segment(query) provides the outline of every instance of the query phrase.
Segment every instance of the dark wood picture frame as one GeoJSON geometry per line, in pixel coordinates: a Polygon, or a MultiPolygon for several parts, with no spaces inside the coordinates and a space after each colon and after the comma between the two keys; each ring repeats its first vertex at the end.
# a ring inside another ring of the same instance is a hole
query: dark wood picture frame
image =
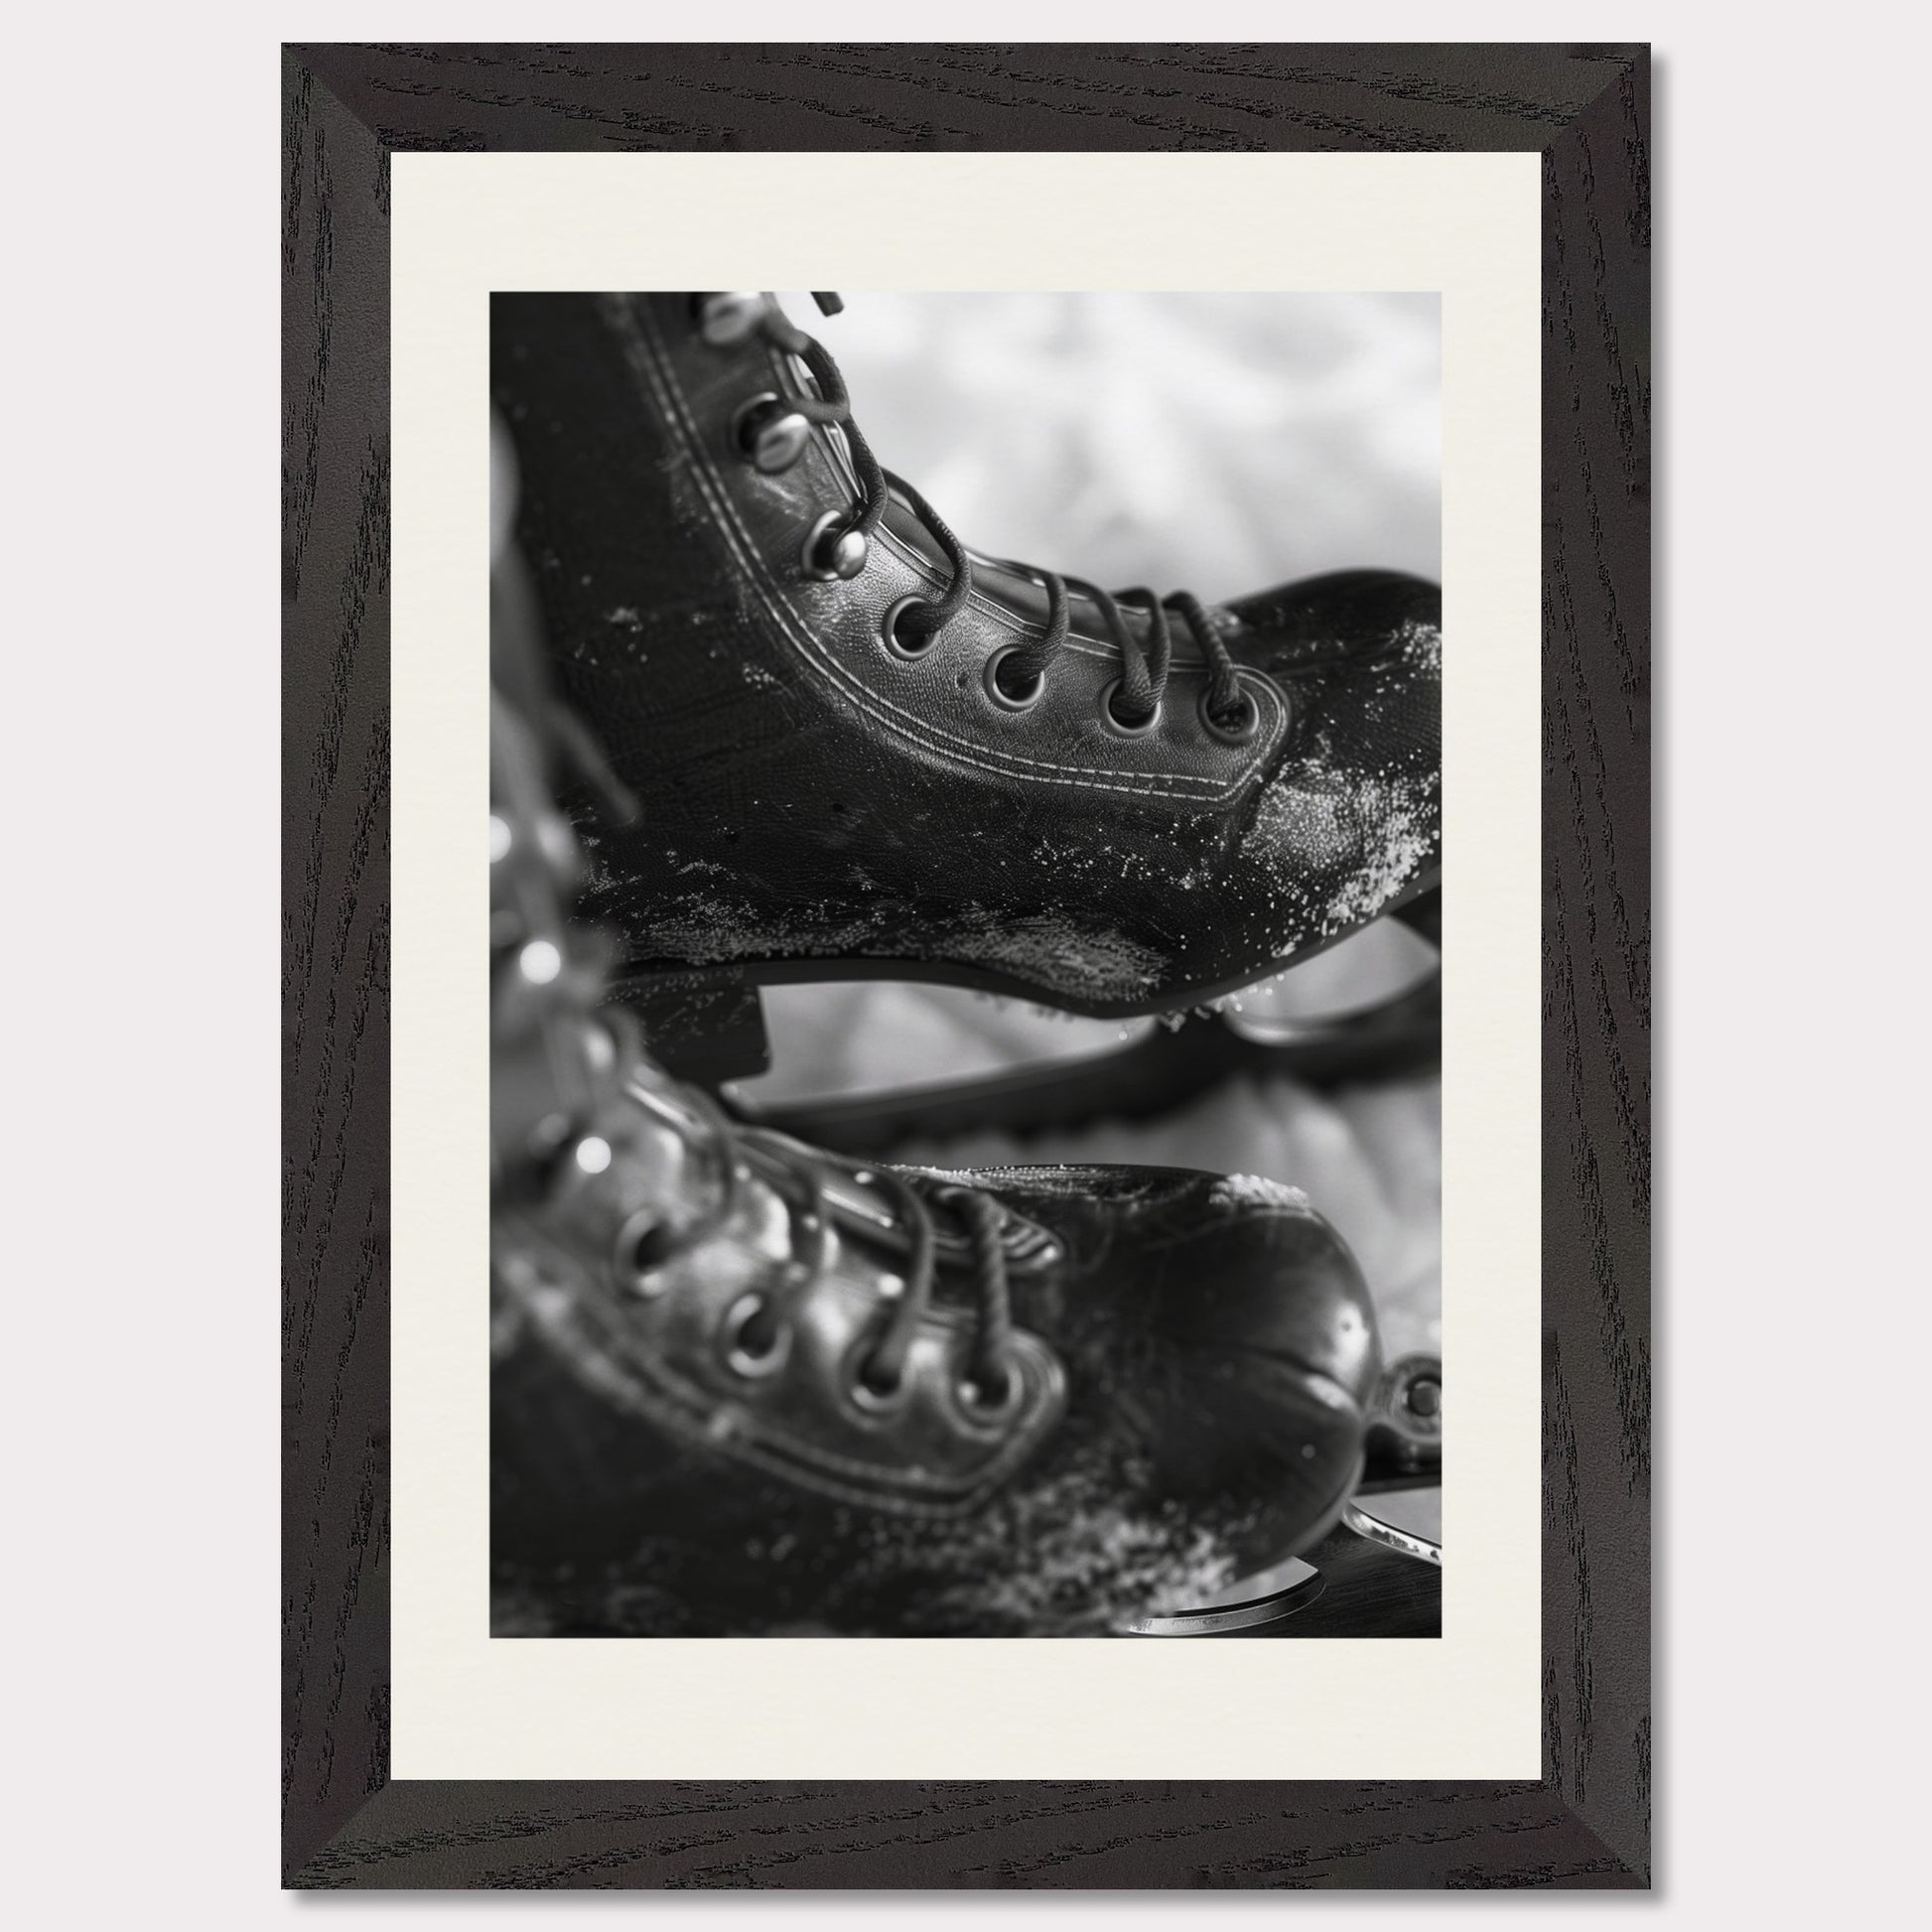
{"type": "Polygon", "coordinates": [[[291,1887],[1642,1887],[1649,1883],[1649,51],[1641,45],[306,45],[284,49],[284,1871],[291,1887]],[[1543,1774],[1539,1782],[399,1782],[388,1777],[389,155],[412,150],[981,149],[1538,151],[1543,159],[1543,1774]]]}

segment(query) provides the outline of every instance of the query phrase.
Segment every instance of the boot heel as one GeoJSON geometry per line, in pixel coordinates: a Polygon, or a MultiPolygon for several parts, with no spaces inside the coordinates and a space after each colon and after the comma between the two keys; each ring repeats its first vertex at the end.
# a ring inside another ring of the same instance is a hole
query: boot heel
{"type": "Polygon", "coordinates": [[[759,1076],[770,1068],[770,1049],[758,986],[739,982],[722,982],[673,973],[620,980],[613,986],[610,997],[636,1016],[651,1055],[674,1076],[709,1086],[759,1076]]]}

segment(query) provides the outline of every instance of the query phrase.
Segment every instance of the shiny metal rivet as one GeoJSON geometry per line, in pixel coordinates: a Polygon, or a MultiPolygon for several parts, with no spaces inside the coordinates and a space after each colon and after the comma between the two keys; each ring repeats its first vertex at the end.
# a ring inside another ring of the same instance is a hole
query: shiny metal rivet
{"type": "Polygon", "coordinates": [[[1130,739],[1144,737],[1156,729],[1162,719],[1162,707],[1158,702],[1151,715],[1141,723],[1130,723],[1122,720],[1115,714],[1114,701],[1123,688],[1123,679],[1116,678],[1110,682],[1101,695],[1098,708],[1099,717],[1103,726],[1114,735],[1130,739]]]}
{"type": "Polygon", "coordinates": [[[1032,708],[1043,694],[1045,687],[1044,673],[1035,669],[1030,689],[1017,695],[1003,687],[1000,678],[1001,666],[1022,646],[1008,645],[996,650],[986,662],[983,679],[986,694],[997,707],[1010,712],[1023,712],[1032,708]]]}
{"type": "Polygon", "coordinates": [[[816,581],[852,580],[865,568],[869,550],[868,539],[861,529],[847,525],[841,512],[831,511],[817,519],[806,536],[801,553],[805,573],[816,581]]]}
{"type": "Polygon", "coordinates": [[[732,430],[733,444],[742,456],[763,474],[778,474],[790,468],[803,452],[810,438],[812,424],[802,413],[775,393],[765,393],[754,398],[735,415],[732,430]]]}
{"type": "Polygon", "coordinates": [[[599,1136],[588,1136],[578,1142],[574,1151],[576,1163],[581,1171],[589,1174],[601,1173],[611,1167],[613,1152],[609,1142],[599,1136]]]}
{"type": "Polygon", "coordinates": [[[540,938],[527,942],[519,956],[519,966],[524,978],[534,984],[548,984],[557,978],[562,968],[562,955],[555,943],[548,939],[540,938]]]}
{"type": "Polygon", "coordinates": [[[702,340],[715,346],[729,346],[745,341],[756,331],[765,312],[765,300],[762,292],[706,293],[697,303],[697,321],[702,340]]]}

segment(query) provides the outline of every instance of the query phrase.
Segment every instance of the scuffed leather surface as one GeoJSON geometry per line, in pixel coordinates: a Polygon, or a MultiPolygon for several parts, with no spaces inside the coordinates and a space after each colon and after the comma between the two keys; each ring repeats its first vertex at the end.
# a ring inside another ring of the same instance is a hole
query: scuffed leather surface
{"type": "MultiPolygon", "coordinates": [[[[948,1175],[991,1190],[1052,1246],[1013,1271],[1014,1317],[1064,1370],[1064,1411],[1018,1464],[957,1508],[913,1511],[886,1493],[872,1506],[776,1475],[768,1461],[741,1452],[744,1394],[713,1383],[710,1429],[671,1427],[630,1399],[644,1318],[613,1274],[562,1241],[547,1246],[540,1294],[517,1271],[531,1251],[527,1225],[499,1224],[494,1366],[495,1627],[498,1634],[718,1634],[812,1628],[913,1634],[1095,1634],[1152,1605],[1186,1602],[1288,1550],[1326,1511],[1352,1476],[1379,1360],[1366,1291],[1347,1249],[1300,1193],[1273,1183],[1162,1170],[1058,1167],[948,1175]]],[[[697,1254],[673,1296],[681,1326],[668,1354],[687,1367],[702,1358],[712,1299],[774,1261],[769,1224],[756,1240],[740,1225],[697,1254]]],[[[855,1307],[876,1292],[894,1251],[859,1239],[846,1244],[827,1296],[855,1307]]],[[[961,1277],[943,1268],[935,1330],[964,1319],[961,1277]]],[[[795,1420],[816,1415],[814,1392],[792,1389],[795,1420]]]]}
{"type": "Polygon", "coordinates": [[[987,573],[987,591],[916,665],[893,657],[879,640],[880,620],[899,595],[939,585],[916,531],[897,518],[854,583],[812,585],[797,568],[798,547],[815,516],[851,501],[827,441],[785,476],[764,478],[731,454],[728,424],[739,403],[777,384],[762,343],[719,351],[687,328],[683,297],[497,296],[492,316],[492,383],[523,470],[523,530],[566,690],[645,808],[634,828],[584,827],[595,863],[588,912],[617,925],[631,967],[865,961],[993,982],[1091,1011],[1144,1011],[1257,973],[1363,921],[1436,867],[1440,850],[1440,635],[1434,588],[1382,573],[1316,581],[1223,608],[1216,620],[1263,711],[1254,743],[1228,747],[1204,730],[1193,701],[1206,680],[1182,633],[1162,725],[1143,739],[1117,738],[1099,723],[1099,696],[1119,667],[1091,610],[1075,602],[1076,632],[1038,707],[1009,715],[986,701],[980,675],[990,651],[1039,613],[1023,581],[987,573]]]}

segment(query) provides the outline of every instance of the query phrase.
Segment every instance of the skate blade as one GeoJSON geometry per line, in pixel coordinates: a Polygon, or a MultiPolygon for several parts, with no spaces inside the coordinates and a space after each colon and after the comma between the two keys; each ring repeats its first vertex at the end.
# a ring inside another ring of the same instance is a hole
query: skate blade
{"type": "Polygon", "coordinates": [[[1440,1634],[1440,1487],[1431,1485],[1413,1490],[1384,1490],[1346,1503],[1334,1528],[1303,1558],[1294,1558],[1244,1577],[1185,1610],[1136,1619],[1123,1626],[1123,1634],[1146,1636],[1305,1635],[1310,1636],[1428,1636],[1440,1634]]]}
{"type": "Polygon", "coordinates": [[[1440,1489],[1423,1492],[1398,1492],[1375,1496],[1370,1504],[1351,1502],[1343,1511],[1342,1526],[1356,1535],[1387,1548],[1404,1557],[1442,1568],[1442,1549],[1439,1530],[1434,1538],[1402,1524],[1403,1504],[1419,1500],[1426,1514],[1440,1521],[1440,1489]]]}
{"type": "Polygon", "coordinates": [[[1260,1628],[1293,1615],[1313,1603],[1325,1586],[1315,1566],[1302,1559],[1293,1558],[1239,1580],[1186,1611],[1133,1619],[1123,1627],[1126,1634],[1154,1636],[1213,1635],[1260,1628]]]}
{"type": "Polygon", "coordinates": [[[1259,1046],[1279,1046],[1330,1036],[1359,1025],[1370,1015],[1416,998],[1439,972],[1439,953],[1423,936],[1397,918],[1383,918],[1359,930],[1305,962],[1212,1003],[1224,1024],[1240,1037],[1259,1046]]]}

